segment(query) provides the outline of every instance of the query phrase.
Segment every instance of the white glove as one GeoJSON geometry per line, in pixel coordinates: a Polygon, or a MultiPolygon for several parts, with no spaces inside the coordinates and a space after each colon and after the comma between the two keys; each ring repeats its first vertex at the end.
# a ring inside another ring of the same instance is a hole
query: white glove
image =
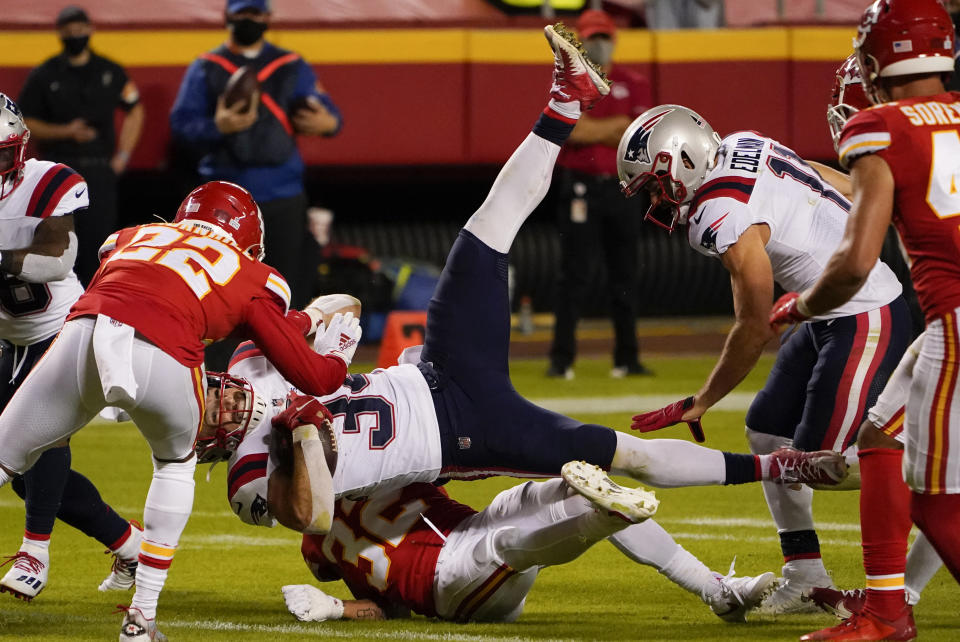
{"type": "Polygon", "coordinates": [[[354,317],[352,311],[345,314],[336,313],[322,333],[318,332],[314,344],[314,350],[321,355],[340,357],[348,367],[351,362],[362,334],[358,319],[354,317]]]}
{"type": "Polygon", "coordinates": [[[311,585],[284,585],[282,589],[286,605],[290,613],[294,615],[299,621],[315,621],[320,622],[328,620],[336,620],[342,618],[344,610],[343,601],[328,595],[319,589],[311,585]]]}

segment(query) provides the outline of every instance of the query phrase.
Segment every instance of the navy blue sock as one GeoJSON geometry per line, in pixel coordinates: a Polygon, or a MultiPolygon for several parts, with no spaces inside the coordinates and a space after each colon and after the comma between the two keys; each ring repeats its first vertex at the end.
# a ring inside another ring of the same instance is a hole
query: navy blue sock
{"type": "Polygon", "coordinates": [[[755,482],[760,480],[760,470],[757,462],[757,458],[755,455],[723,452],[726,470],[726,476],[723,485],[739,484],[755,482]]]}
{"type": "Polygon", "coordinates": [[[117,541],[127,533],[128,521],[119,516],[110,506],[103,501],[98,491],[91,481],[79,473],[71,470],[63,495],[63,501],[58,517],[66,523],[100,542],[109,548],[113,548],[117,541]]]}
{"type": "Polygon", "coordinates": [[[31,534],[49,536],[52,531],[61,503],[65,484],[70,471],[71,457],[69,446],[50,448],[42,454],[31,469],[23,475],[25,494],[26,519],[25,526],[27,532],[31,534]]]}
{"type": "Polygon", "coordinates": [[[798,531],[780,532],[781,547],[785,562],[798,559],[818,559],[821,557],[818,537],[814,530],[802,530],[798,531]]]}
{"type": "Polygon", "coordinates": [[[559,146],[563,145],[565,141],[569,136],[576,124],[575,120],[562,119],[551,111],[546,110],[540,116],[533,128],[533,133],[542,138],[559,146]]]}

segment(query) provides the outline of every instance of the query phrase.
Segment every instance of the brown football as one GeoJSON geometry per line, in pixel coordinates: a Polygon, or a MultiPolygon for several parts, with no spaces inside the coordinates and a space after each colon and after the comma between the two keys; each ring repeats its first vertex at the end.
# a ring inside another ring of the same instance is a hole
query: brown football
{"type": "MultiPolygon", "coordinates": [[[[269,448],[270,456],[277,468],[287,475],[292,474],[293,456],[293,447],[292,436],[289,430],[274,426],[271,432],[271,443],[269,448]]],[[[338,460],[337,442],[335,433],[331,424],[318,425],[318,432],[324,451],[326,462],[332,476],[335,472],[338,460]]]]}
{"type": "Polygon", "coordinates": [[[254,93],[259,90],[259,83],[256,70],[248,66],[241,66],[231,75],[226,84],[223,93],[224,103],[227,108],[231,108],[239,104],[241,111],[247,110],[254,93]]]}

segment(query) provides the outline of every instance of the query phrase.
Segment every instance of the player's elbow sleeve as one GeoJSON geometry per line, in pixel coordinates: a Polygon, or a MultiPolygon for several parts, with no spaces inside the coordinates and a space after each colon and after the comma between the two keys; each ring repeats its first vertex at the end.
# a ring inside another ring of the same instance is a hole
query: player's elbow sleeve
{"type": "Polygon", "coordinates": [[[51,256],[34,253],[27,254],[24,258],[21,273],[15,276],[26,282],[35,283],[44,283],[62,280],[69,275],[73,267],[77,254],[77,239],[75,233],[71,231],[68,235],[68,245],[59,256],[51,256]]]}

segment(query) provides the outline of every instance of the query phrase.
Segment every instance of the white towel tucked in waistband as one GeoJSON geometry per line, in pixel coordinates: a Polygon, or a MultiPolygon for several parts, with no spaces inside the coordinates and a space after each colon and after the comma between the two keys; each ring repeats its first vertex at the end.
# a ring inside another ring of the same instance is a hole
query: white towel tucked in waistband
{"type": "Polygon", "coordinates": [[[104,315],[98,315],[94,329],[93,340],[94,354],[106,404],[122,406],[135,404],[138,386],[135,380],[132,364],[134,335],[135,331],[133,327],[104,315]]]}

